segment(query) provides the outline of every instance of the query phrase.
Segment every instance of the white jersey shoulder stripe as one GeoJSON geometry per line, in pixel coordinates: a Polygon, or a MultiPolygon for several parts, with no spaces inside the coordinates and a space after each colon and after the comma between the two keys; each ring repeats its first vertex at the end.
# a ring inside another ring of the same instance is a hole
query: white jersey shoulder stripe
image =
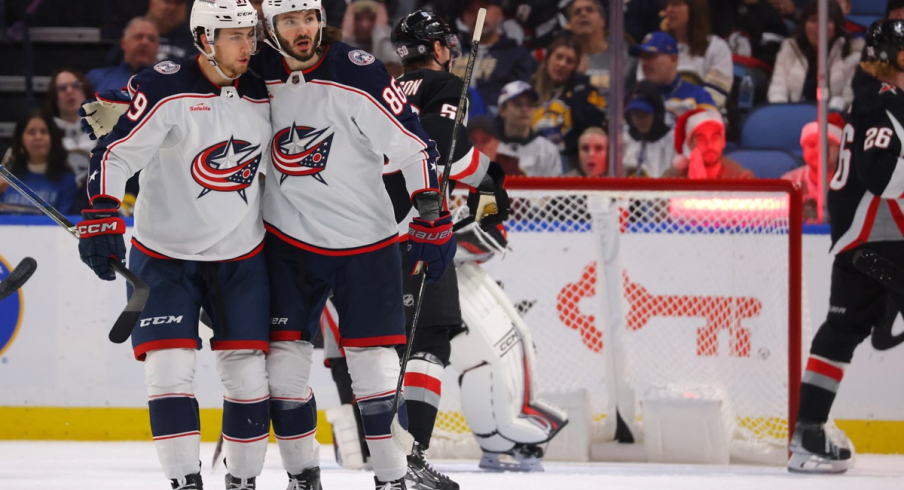
{"type": "Polygon", "coordinates": [[[106,186],[106,163],[110,153],[116,146],[129,140],[135,135],[137,131],[143,127],[165,103],[184,98],[196,98],[207,99],[219,97],[219,94],[177,94],[160,100],[151,111],[143,120],[130,131],[128,135],[108,146],[101,161],[101,194],[107,195],[106,186]]]}

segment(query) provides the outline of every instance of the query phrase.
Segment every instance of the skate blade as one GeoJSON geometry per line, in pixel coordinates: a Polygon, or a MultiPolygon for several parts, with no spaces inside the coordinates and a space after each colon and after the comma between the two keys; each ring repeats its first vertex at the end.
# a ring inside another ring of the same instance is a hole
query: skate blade
{"type": "Polygon", "coordinates": [[[788,464],[788,469],[790,472],[810,474],[837,474],[846,472],[849,467],[849,460],[832,460],[808,453],[793,453],[788,464]]]}
{"type": "Polygon", "coordinates": [[[501,472],[543,472],[544,469],[541,461],[536,459],[520,461],[513,458],[509,461],[502,460],[498,458],[490,458],[483,456],[478,464],[479,468],[490,471],[501,472]]]}

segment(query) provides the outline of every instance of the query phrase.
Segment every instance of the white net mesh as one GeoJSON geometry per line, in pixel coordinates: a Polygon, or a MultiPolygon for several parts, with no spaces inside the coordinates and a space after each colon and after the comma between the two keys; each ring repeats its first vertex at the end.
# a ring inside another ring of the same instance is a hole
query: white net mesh
{"type": "MultiPolygon", "coordinates": [[[[512,214],[506,225],[511,251],[482,265],[501,284],[531,330],[540,362],[537,371],[541,395],[545,398],[587,390],[592,408],[595,441],[611,438],[614,426],[604,428],[613,418],[614,380],[624,381],[634,394],[633,408],[618,396],[621,415],[634,413],[639,429],[643,418],[641,399],[667,397],[700,397],[721,399],[725,426],[732,439],[732,456],[746,460],[783,460],[788,435],[789,329],[789,196],[787,192],[667,191],[597,191],[511,190],[512,214]],[[618,361],[614,373],[605,367],[604,351],[615,346],[618,361]]],[[[444,379],[442,402],[430,452],[436,457],[473,456],[475,447],[460,408],[456,372],[444,379]]]]}

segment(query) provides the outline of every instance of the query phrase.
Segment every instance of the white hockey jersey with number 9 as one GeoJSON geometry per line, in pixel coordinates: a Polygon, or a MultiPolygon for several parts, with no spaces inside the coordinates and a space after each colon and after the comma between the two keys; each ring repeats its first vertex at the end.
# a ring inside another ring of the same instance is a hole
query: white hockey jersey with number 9
{"type": "Polygon", "coordinates": [[[267,230],[300,248],[329,255],[361,253],[396,241],[398,232],[392,204],[383,185],[382,174],[387,161],[402,169],[410,196],[426,190],[438,190],[435,144],[427,137],[398,84],[372,55],[339,42],[329,44],[318,65],[303,71],[291,71],[280,54],[270,48],[252,60],[252,69],[263,74],[271,99],[271,117],[274,135],[271,142],[271,161],[264,201],[264,219],[267,230]]]}
{"type": "Polygon", "coordinates": [[[133,244],[149,254],[184,260],[216,261],[236,259],[256,250],[262,244],[264,231],[261,219],[261,193],[259,179],[269,160],[268,144],[270,136],[269,102],[263,80],[246,73],[233,86],[221,87],[208,80],[199,67],[197,55],[177,62],[164,61],[139,73],[130,80],[131,105],[110,134],[100,140],[92,155],[87,189],[92,201],[100,197],[122,200],[128,178],[140,171],[140,191],[136,202],[133,244]]]}

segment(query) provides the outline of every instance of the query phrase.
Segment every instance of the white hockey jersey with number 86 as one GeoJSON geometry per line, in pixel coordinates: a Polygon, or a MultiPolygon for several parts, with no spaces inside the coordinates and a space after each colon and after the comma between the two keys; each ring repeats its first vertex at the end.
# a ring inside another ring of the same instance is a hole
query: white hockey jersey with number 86
{"type": "Polygon", "coordinates": [[[329,255],[340,255],[361,253],[396,241],[398,232],[392,204],[383,185],[382,174],[387,160],[403,170],[410,195],[427,190],[438,190],[435,145],[426,135],[397,83],[374,56],[337,41],[328,46],[318,65],[303,71],[291,71],[277,51],[269,49],[254,58],[251,68],[264,75],[270,96],[273,137],[270,144],[271,162],[264,199],[264,222],[269,231],[300,248],[329,255]]]}

